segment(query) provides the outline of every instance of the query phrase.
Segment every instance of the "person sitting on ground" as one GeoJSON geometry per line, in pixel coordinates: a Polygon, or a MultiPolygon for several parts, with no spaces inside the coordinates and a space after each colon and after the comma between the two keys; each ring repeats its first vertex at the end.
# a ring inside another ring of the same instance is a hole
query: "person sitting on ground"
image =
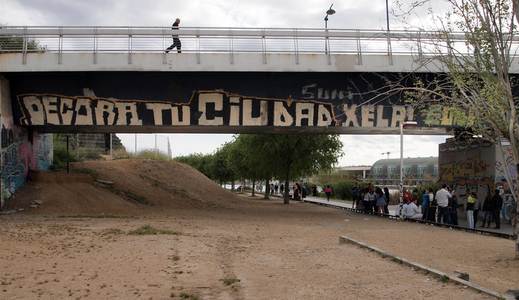
{"type": "Polygon", "coordinates": [[[327,185],[324,190],[325,196],[326,194],[327,201],[329,201],[332,193],[332,187],[331,189],[330,185],[327,185]]]}
{"type": "Polygon", "coordinates": [[[404,218],[420,220],[420,218],[421,220],[423,215],[420,210],[416,204],[416,200],[413,200],[409,203],[404,204],[403,208],[403,212],[404,218]]]}

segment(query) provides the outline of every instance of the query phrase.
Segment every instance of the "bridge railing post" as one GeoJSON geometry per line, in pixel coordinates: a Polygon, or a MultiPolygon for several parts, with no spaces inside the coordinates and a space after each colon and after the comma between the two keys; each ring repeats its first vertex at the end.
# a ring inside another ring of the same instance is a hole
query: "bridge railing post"
{"type": "Polygon", "coordinates": [[[162,28],[162,60],[162,64],[167,64],[166,49],[166,33],[164,28],[162,28]]]}
{"type": "Polygon", "coordinates": [[[418,56],[421,61],[423,57],[423,52],[421,38],[421,31],[422,31],[421,29],[418,33],[417,43],[418,51],[418,56]]]}
{"type": "Polygon", "coordinates": [[[265,29],[263,29],[261,38],[262,46],[262,50],[263,64],[267,64],[266,46],[266,40],[265,33],[265,29]]]}
{"type": "Polygon", "coordinates": [[[296,65],[299,65],[299,55],[298,38],[298,33],[297,29],[294,29],[294,38],[293,36],[294,43],[295,61],[296,65]]]}
{"type": "Polygon", "coordinates": [[[386,31],[387,39],[387,47],[388,61],[390,65],[393,65],[392,48],[390,32],[389,30],[386,31]]]}
{"type": "Polygon", "coordinates": [[[229,31],[229,54],[230,64],[233,65],[234,63],[234,55],[233,50],[234,52],[233,45],[233,32],[230,28],[229,31]]]}
{"type": "Polygon", "coordinates": [[[361,65],[363,64],[362,59],[362,47],[361,43],[360,30],[357,29],[356,31],[357,33],[357,65],[361,65]]]}
{"type": "Polygon", "coordinates": [[[58,46],[58,64],[62,64],[63,45],[63,28],[61,27],[59,27],[59,31],[58,46]]]}
{"type": "Polygon", "coordinates": [[[197,46],[196,52],[197,50],[196,54],[197,64],[200,64],[201,62],[200,45],[200,38],[199,29],[197,29],[196,40],[196,48],[197,46]]]}
{"type": "Polygon", "coordinates": [[[331,50],[329,40],[329,33],[327,27],[325,30],[326,34],[325,38],[326,52],[327,61],[328,65],[331,65],[331,50]]]}
{"type": "Polygon", "coordinates": [[[27,64],[27,51],[28,45],[27,47],[28,41],[27,32],[27,28],[25,25],[24,30],[23,38],[22,53],[22,64],[27,64]]]}
{"type": "Polygon", "coordinates": [[[96,27],[94,27],[93,32],[93,64],[97,64],[97,60],[98,42],[97,38],[98,34],[98,28],[96,27]]]}
{"type": "Polygon", "coordinates": [[[128,29],[128,64],[132,64],[132,52],[133,48],[132,43],[132,35],[130,27],[128,29]]]}

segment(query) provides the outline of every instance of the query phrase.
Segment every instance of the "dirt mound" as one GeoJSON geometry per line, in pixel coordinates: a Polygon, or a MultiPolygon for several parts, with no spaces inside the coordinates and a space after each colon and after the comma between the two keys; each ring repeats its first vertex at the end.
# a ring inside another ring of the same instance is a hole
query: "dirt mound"
{"type": "Polygon", "coordinates": [[[78,214],[138,214],[144,212],[160,212],[170,209],[206,209],[231,206],[239,200],[237,196],[225,190],[196,170],[189,166],[173,161],[160,161],[135,159],[108,161],[91,161],[72,164],[71,175],[64,172],[42,172],[34,176],[34,180],[28,184],[16,194],[14,203],[15,207],[26,207],[33,203],[42,203],[39,207],[29,211],[41,213],[56,213],[69,215],[78,214]]]}

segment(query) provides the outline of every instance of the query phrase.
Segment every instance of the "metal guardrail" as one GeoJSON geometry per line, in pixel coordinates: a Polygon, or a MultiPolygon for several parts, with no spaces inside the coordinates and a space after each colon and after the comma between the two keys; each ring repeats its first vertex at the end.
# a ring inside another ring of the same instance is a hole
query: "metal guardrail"
{"type": "MultiPolygon", "coordinates": [[[[350,54],[357,55],[359,64],[362,64],[362,56],[370,54],[385,54],[391,61],[393,54],[404,54],[421,56],[435,53],[444,45],[450,44],[462,53],[470,53],[471,49],[467,48],[464,33],[453,33],[446,35],[440,32],[426,31],[339,29],[287,28],[224,28],[184,27],[174,31],[169,27],[82,27],[78,26],[56,27],[21,26],[2,26],[0,30],[0,52],[21,52],[25,54],[33,52],[73,53],[162,53],[172,42],[172,35],[178,35],[182,43],[182,52],[193,53],[286,53],[293,54],[308,53],[329,55],[334,54],[350,54]]],[[[514,37],[514,44],[519,45],[519,39],[514,37]]]]}

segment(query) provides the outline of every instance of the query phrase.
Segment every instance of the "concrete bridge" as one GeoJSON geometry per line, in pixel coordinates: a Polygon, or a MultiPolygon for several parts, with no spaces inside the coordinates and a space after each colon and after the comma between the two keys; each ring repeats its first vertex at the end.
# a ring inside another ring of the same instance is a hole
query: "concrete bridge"
{"type": "MultiPolygon", "coordinates": [[[[418,127],[405,131],[410,134],[444,134],[459,124],[449,110],[439,106],[420,110],[404,102],[401,93],[386,93],[388,84],[396,80],[410,86],[417,80],[431,80],[444,71],[434,58],[439,46],[448,41],[460,52],[467,52],[463,32],[445,36],[435,32],[325,29],[227,28],[182,28],[174,31],[167,27],[16,27],[0,27],[0,99],[2,132],[3,186],[11,191],[22,185],[29,170],[47,169],[52,159],[52,138],[47,132],[203,132],[207,133],[268,132],[300,132],[366,134],[394,134],[405,121],[417,121],[418,127]],[[164,53],[172,41],[172,35],[178,36],[182,43],[182,53],[164,53]]],[[[519,72],[519,66],[515,62],[511,69],[514,74],[519,72]]]]}
{"type": "MultiPolygon", "coordinates": [[[[471,52],[465,45],[464,33],[453,33],[447,37],[437,32],[425,31],[395,31],[367,30],[288,28],[183,28],[173,31],[168,27],[21,27],[5,26],[0,28],[0,72],[105,71],[142,71],[209,72],[213,71],[240,72],[442,72],[442,67],[433,59],[442,43],[448,40],[459,53],[471,52]],[[182,43],[182,54],[165,53],[165,49],[171,44],[172,34],[178,35],[182,43]]],[[[512,65],[511,72],[519,72],[518,63],[512,65]]]]}

